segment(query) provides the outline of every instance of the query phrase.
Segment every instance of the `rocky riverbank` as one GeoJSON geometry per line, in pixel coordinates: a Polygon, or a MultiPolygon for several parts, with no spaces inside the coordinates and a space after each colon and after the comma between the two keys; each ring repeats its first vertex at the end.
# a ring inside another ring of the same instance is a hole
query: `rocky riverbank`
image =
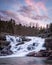
{"type": "Polygon", "coordinates": [[[45,41],[45,45],[48,52],[48,59],[51,59],[52,61],[52,37],[48,37],[50,38],[46,38],[45,41]]]}
{"type": "MultiPolygon", "coordinates": [[[[26,56],[35,57],[47,57],[51,58],[52,56],[52,38],[46,38],[45,41],[44,47],[46,47],[46,50],[41,50],[38,52],[33,51],[28,53],[26,56]]],[[[0,37],[0,56],[5,56],[13,54],[13,50],[12,52],[11,48],[10,42],[11,43],[10,41],[6,41],[6,35],[1,34],[0,37]]],[[[28,42],[32,40],[23,36],[19,37],[21,38],[17,37],[20,39],[16,39],[17,43],[16,42],[15,48],[16,48],[21,45],[25,44],[25,42],[28,42]]],[[[27,47],[27,51],[28,49],[30,52],[31,48],[33,49],[36,44],[37,43],[32,43],[31,41],[32,45],[27,47]]],[[[14,42],[14,39],[10,38],[11,41],[14,42]]],[[[17,51],[21,49],[20,48],[18,49],[17,50],[17,51]]]]}
{"type": "Polygon", "coordinates": [[[46,50],[40,50],[39,52],[35,53],[35,51],[31,52],[28,54],[26,55],[32,57],[32,56],[35,57],[49,57],[47,58],[52,60],[52,37],[49,38],[46,38],[45,40],[45,44],[44,45],[46,48],[46,50]]]}
{"type": "Polygon", "coordinates": [[[0,35],[0,56],[12,55],[10,54],[14,53],[10,50],[11,46],[9,41],[6,41],[6,36],[4,35],[0,35]]]}

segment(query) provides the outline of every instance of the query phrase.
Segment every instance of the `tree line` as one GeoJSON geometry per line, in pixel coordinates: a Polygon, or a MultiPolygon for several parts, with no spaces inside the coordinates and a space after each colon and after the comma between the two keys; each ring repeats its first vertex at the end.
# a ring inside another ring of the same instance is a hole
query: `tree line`
{"type": "Polygon", "coordinates": [[[37,26],[32,26],[31,28],[31,24],[29,27],[25,26],[23,26],[20,24],[15,24],[15,20],[12,19],[8,21],[5,21],[0,19],[0,33],[3,33],[1,32],[6,33],[7,33],[19,35],[31,35],[29,36],[33,35],[31,36],[36,36],[40,34],[45,34],[52,33],[52,23],[50,23],[50,24],[45,27],[47,28],[44,28],[40,27],[40,28],[36,25],[37,26]]]}

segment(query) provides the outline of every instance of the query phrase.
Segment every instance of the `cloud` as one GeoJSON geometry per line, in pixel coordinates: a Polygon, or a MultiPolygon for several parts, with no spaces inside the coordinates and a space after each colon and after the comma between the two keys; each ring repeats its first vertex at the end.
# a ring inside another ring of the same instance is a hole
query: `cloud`
{"type": "Polygon", "coordinates": [[[47,10],[45,6],[42,2],[38,2],[36,5],[42,9],[46,14],[47,10]]]}
{"type": "Polygon", "coordinates": [[[33,0],[25,0],[26,3],[29,7],[30,5],[32,9],[39,15],[43,14],[41,13],[41,9],[45,14],[47,11],[47,9],[44,3],[39,1],[40,2],[36,2],[33,0]]]}
{"type": "Polygon", "coordinates": [[[39,8],[37,7],[35,2],[32,1],[34,0],[25,0],[26,4],[29,6],[31,6],[31,10],[32,9],[38,14],[40,14],[39,8]]]}
{"type": "Polygon", "coordinates": [[[32,11],[33,11],[30,6],[23,6],[18,10],[16,11],[18,12],[24,16],[31,17],[33,15],[32,11]]]}
{"type": "MultiPolygon", "coordinates": [[[[48,23],[43,20],[39,19],[40,18],[42,18],[43,17],[44,20],[45,15],[44,18],[43,16],[38,16],[33,19],[32,17],[28,17],[20,14],[21,13],[15,12],[14,12],[7,10],[9,11],[0,11],[0,13],[4,14],[3,15],[3,16],[0,16],[0,17],[4,17],[2,18],[6,20],[7,19],[11,19],[11,18],[15,20],[16,22],[16,24],[22,23],[20,24],[25,25],[27,24],[28,27],[30,24],[30,23],[34,24],[38,23],[40,27],[41,25],[43,27],[48,23]],[[7,16],[4,16],[5,14],[7,16]],[[36,18],[38,19],[35,19],[36,18]]],[[[2,14],[0,14],[0,15],[1,15],[2,14]]]]}

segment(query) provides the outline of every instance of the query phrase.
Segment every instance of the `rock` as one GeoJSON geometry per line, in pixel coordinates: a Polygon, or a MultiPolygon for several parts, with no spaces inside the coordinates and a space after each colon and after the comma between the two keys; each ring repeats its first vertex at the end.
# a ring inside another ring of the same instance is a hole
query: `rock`
{"type": "Polygon", "coordinates": [[[6,40],[6,36],[2,34],[0,34],[0,40],[4,40],[5,41],[6,40]]]}
{"type": "Polygon", "coordinates": [[[0,47],[0,52],[3,48],[4,47],[0,47]]]}
{"type": "Polygon", "coordinates": [[[3,56],[7,55],[11,55],[13,52],[10,50],[11,46],[10,45],[5,47],[1,50],[1,54],[0,55],[4,55],[3,56]]]}
{"type": "Polygon", "coordinates": [[[8,45],[7,50],[10,50],[11,46],[12,45],[8,45]]]}
{"type": "Polygon", "coordinates": [[[35,44],[37,43],[33,43],[33,46],[37,45],[35,44]]]}
{"type": "Polygon", "coordinates": [[[46,50],[42,50],[38,52],[36,52],[34,51],[27,54],[27,56],[38,57],[48,57],[48,51],[46,50]]]}
{"type": "Polygon", "coordinates": [[[35,43],[28,45],[27,50],[34,50],[37,45],[38,44],[35,43]],[[34,45],[35,45],[35,46],[34,47],[34,45]]]}
{"type": "Polygon", "coordinates": [[[47,57],[48,55],[48,50],[40,50],[38,53],[43,57],[47,57]]]}
{"type": "Polygon", "coordinates": [[[46,48],[48,49],[52,49],[52,37],[48,38],[45,39],[46,48]]]}
{"type": "Polygon", "coordinates": [[[11,46],[9,41],[4,41],[0,40],[0,56],[12,55],[10,54],[14,53],[10,50],[11,46]]]}
{"type": "Polygon", "coordinates": [[[52,37],[48,37],[50,38],[46,38],[45,41],[46,47],[48,51],[48,60],[52,60],[52,37]]]}
{"type": "Polygon", "coordinates": [[[36,51],[32,52],[31,52],[26,55],[29,56],[33,56],[34,57],[36,53],[34,52],[36,51]]]}
{"type": "Polygon", "coordinates": [[[39,53],[36,53],[36,57],[43,57],[41,52],[37,52],[39,53]]]}
{"type": "Polygon", "coordinates": [[[21,36],[22,41],[27,41],[27,42],[31,40],[32,39],[27,38],[23,36],[22,38],[21,36]]]}
{"type": "Polygon", "coordinates": [[[27,47],[28,50],[31,50],[31,47],[27,47]]]}
{"type": "Polygon", "coordinates": [[[16,46],[24,44],[23,40],[21,43],[20,41],[17,45],[16,43],[16,46]]]}
{"type": "Polygon", "coordinates": [[[52,52],[48,58],[46,59],[51,60],[52,60],[52,52]]]}
{"type": "Polygon", "coordinates": [[[4,49],[0,52],[2,53],[0,54],[4,56],[13,54],[14,53],[10,50],[4,49]]]}
{"type": "Polygon", "coordinates": [[[8,41],[2,41],[1,39],[0,44],[0,46],[7,46],[11,43],[8,41]]]}

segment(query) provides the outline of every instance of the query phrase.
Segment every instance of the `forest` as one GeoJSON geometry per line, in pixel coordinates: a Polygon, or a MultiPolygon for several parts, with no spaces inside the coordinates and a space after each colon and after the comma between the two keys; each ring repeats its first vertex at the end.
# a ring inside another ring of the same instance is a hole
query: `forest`
{"type": "Polygon", "coordinates": [[[22,26],[22,24],[21,23],[17,24],[16,25],[15,20],[12,19],[8,21],[5,21],[0,19],[0,33],[4,33],[16,35],[20,35],[24,36],[22,35],[27,36],[35,36],[48,37],[52,36],[52,23],[46,25],[46,28],[42,27],[38,27],[38,24],[35,25],[37,26],[32,26],[31,28],[31,25],[27,27],[28,26],[22,26]]]}

